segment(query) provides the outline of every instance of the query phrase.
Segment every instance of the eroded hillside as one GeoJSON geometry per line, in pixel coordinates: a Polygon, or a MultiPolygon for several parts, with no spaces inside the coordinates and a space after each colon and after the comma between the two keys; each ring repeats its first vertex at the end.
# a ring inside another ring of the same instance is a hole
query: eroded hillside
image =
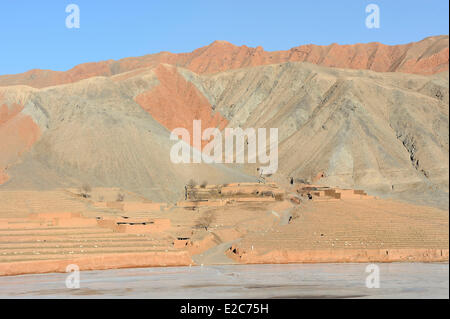
{"type": "Polygon", "coordinates": [[[429,75],[408,74],[401,72],[434,73],[448,69],[448,36],[428,38],[418,43],[385,48],[376,44],[322,47],[310,46],[311,52],[320,51],[316,58],[296,59],[293,51],[273,53],[273,59],[256,59],[271,53],[256,49],[246,58],[250,49],[219,42],[187,54],[173,55],[168,53],[101,63],[101,71],[96,70],[100,64],[81,65],[67,72],[24,75],[0,77],[0,95],[0,182],[5,189],[49,189],[57,187],[72,187],[87,183],[97,187],[120,187],[145,195],[154,200],[174,201],[182,197],[183,186],[192,178],[197,182],[223,183],[256,180],[256,165],[173,164],[168,156],[174,142],[169,140],[170,129],[185,126],[192,134],[192,120],[201,119],[204,127],[279,128],[279,161],[277,173],[269,178],[283,184],[291,178],[337,187],[360,188],[378,195],[404,199],[415,203],[444,207],[448,206],[449,108],[449,80],[446,72],[429,75]],[[374,47],[371,60],[358,65],[332,62],[334,53],[346,61],[352,56],[365,57],[361,52],[374,47]],[[422,63],[428,67],[419,72],[412,71],[422,63]],[[384,73],[351,68],[366,68],[377,71],[401,71],[384,73]],[[323,66],[302,62],[285,61],[309,61],[323,66]]]}

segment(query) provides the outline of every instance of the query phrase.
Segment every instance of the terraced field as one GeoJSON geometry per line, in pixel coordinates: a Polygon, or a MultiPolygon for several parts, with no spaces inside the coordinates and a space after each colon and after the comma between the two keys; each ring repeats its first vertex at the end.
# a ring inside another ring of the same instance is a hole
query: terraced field
{"type": "Polygon", "coordinates": [[[299,197],[297,193],[288,194],[287,198],[297,197],[298,201],[283,200],[269,201],[258,201],[256,196],[254,201],[243,202],[233,201],[210,206],[184,207],[149,202],[133,193],[127,194],[128,202],[112,201],[117,190],[106,189],[94,190],[91,197],[84,198],[75,191],[70,189],[41,192],[35,191],[0,191],[0,275],[47,272],[64,272],[68,264],[77,264],[82,269],[100,269],[133,267],[228,263],[352,262],[383,261],[448,261],[449,235],[448,212],[440,209],[375,198],[365,195],[358,199],[339,199],[314,195],[311,200],[305,194],[299,197]],[[97,197],[106,198],[107,202],[98,202],[97,197]]]}
{"type": "Polygon", "coordinates": [[[121,233],[98,225],[97,218],[108,216],[118,217],[119,212],[112,210],[105,212],[93,208],[89,201],[78,198],[68,191],[51,191],[47,192],[27,191],[22,192],[9,191],[0,193],[0,235],[0,274],[2,264],[17,262],[63,260],[74,260],[78,258],[109,255],[161,252],[169,252],[174,251],[172,243],[174,238],[166,234],[143,234],[121,233]]]}
{"type": "Polygon", "coordinates": [[[401,258],[392,255],[401,253],[404,258],[414,260],[419,255],[441,256],[448,259],[449,235],[448,212],[442,210],[420,206],[414,206],[398,202],[375,199],[361,200],[315,201],[304,203],[296,219],[286,226],[278,226],[269,232],[254,232],[246,236],[235,248],[243,252],[256,254],[260,256],[275,251],[281,252],[328,251],[332,257],[334,253],[338,260],[342,254],[364,255],[367,251],[380,252],[386,253],[386,258],[401,258]]]}

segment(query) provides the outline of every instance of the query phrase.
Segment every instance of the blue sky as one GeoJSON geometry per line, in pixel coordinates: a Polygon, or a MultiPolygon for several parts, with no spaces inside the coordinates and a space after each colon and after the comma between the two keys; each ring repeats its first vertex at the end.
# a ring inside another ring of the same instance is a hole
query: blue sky
{"type": "Polygon", "coordinates": [[[181,1],[131,0],[122,1],[84,0],[57,1],[51,0],[34,1],[30,0],[2,0],[0,4],[0,74],[9,74],[23,72],[34,68],[58,70],[67,70],[80,63],[143,55],[161,51],[188,52],[217,40],[226,40],[237,45],[263,46],[265,50],[282,50],[303,44],[328,44],[332,43],[347,44],[377,41],[387,44],[397,44],[420,40],[426,36],[448,34],[449,21],[447,0],[410,1],[402,0],[341,0],[337,1],[313,0],[257,0],[230,0],[222,1],[185,0],[181,1]],[[365,27],[366,7],[370,2],[380,6],[380,29],[369,29],[365,27]],[[72,2],[80,7],[80,29],[68,29],[65,25],[66,16],[65,7],[72,2]]]}

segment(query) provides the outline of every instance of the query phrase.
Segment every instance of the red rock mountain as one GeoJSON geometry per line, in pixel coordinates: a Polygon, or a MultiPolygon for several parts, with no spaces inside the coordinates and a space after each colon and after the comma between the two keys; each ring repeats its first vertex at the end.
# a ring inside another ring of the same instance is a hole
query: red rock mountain
{"type": "Polygon", "coordinates": [[[200,74],[214,73],[239,68],[288,62],[307,62],[329,67],[372,70],[379,72],[398,72],[428,75],[449,70],[449,39],[448,35],[428,37],[418,42],[399,45],[386,45],[376,42],[363,44],[341,45],[335,43],[325,46],[311,45],[313,44],[298,46],[286,51],[264,51],[263,47],[252,48],[245,46],[237,46],[225,41],[216,41],[211,44],[188,53],[175,54],[167,52],[162,52],[139,57],[125,58],[117,61],[111,60],[99,62],[80,64],[65,72],[35,69],[19,74],[0,76],[0,86],[21,85],[26,85],[38,88],[74,82],[94,76],[109,76],[146,67],[153,67],[163,63],[183,67],[200,74]]]}

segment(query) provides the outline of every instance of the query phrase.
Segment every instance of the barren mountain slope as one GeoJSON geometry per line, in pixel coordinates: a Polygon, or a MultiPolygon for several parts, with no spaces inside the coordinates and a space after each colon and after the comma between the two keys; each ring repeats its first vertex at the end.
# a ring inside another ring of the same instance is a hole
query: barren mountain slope
{"type": "Polygon", "coordinates": [[[0,180],[0,185],[10,179],[6,171],[8,166],[16,162],[23,152],[26,152],[40,136],[40,130],[32,118],[23,112],[23,103],[33,89],[27,87],[23,87],[19,89],[14,88],[6,89],[0,91],[0,180]]]}
{"type": "Polygon", "coordinates": [[[200,183],[206,180],[210,183],[247,180],[256,174],[256,165],[246,166],[247,175],[228,165],[172,164],[169,157],[171,144],[168,131],[176,127],[191,128],[192,119],[202,119],[202,127],[279,127],[279,168],[273,179],[284,183],[291,177],[316,182],[317,177],[324,176],[317,182],[331,186],[362,188],[378,195],[402,198],[412,202],[444,207],[448,204],[449,106],[448,74],[442,73],[430,76],[329,68],[306,63],[289,62],[233,70],[210,75],[200,75],[186,69],[163,65],[108,77],[95,77],[70,84],[38,89],[21,86],[0,88],[3,102],[0,130],[0,141],[9,141],[0,157],[3,170],[3,188],[50,188],[58,186],[78,186],[85,181],[94,186],[122,187],[157,200],[174,200],[182,196],[183,187],[191,177],[200,183]],[[26,121],[27,125],[12,125],[14,119],[26,121]],[[19,142],[12,140],[12,136],[24,136],[19,142]]]}
{"type": "MultiPolygon", "coordinates": [[[[94,186],[115,186],[138,192],[154,200],[176,200],[183,196],[183,188],[190,178],[201,184],[204,180],[213,183],[247,180],[253,180],[236,169],[219,165],[193,164],[172,164],[170,160],[170,147],[174,142],[169,140],[169,131],[155,120],[133,100],[137,95],[159,84],[153,70],[148,70],[136,77],[109,78],[95,77],[72,84],[52,87],[32,91],[26,99],[21,116],[29,115],[42,133],[38,141],[34,143],[30,151],[22,155],[18,161],[10,162],[7,172],[10,179],[0,187],[8,189],[46,189],[64,186],[80,186],[83,182],[94,186]]],[[[7,90],[23,91],[24,87],[12,87],[7,90]]],[[[0,140],[4,140],[8,136],[1,136],[0,140]]]]}
{"type": "Polygon", "coordinates": [[[449,127],[448,74],[425,76],[325,68],[305,63],[287,63],[229,71],[210,76],[200,76],[188,71],[180,71],[209,98],[211,104],[229,120],[228,127],[279,127],[279,169],[276,177],[281,181],[291,177],[314,181],[316,176],[325,175],[319,182],[326,185],[362,188],[380,194],[404,198],[414,202],[446,206],[448,202],[449,127]]]}
{"type": "Polygon", "coordinates": [[[65,72],[35,69],[19,74],[0,76],[0,86],[21,85],[27,85],[38,88],[74,82],[94,76],[109,76],[146,67],[154,67],[161,63],[171,64],[189,69],[197,73],[213,73],[246,67],[287,62],[307,62],[330,67],[358,69],[367,69],[382,72],[399,72],[421,74],[434,74],[448,70],[449,60],[449,39],[447,35],[429,37],[417,42],[391,46],[375,42],[371,43],[348,45],[339,45],[335,43],[327,46],[309,45],[299,46],[286,51],[264,51],[262,47],[252,48],[245,46],[236,46],[225,41],[216,41],[209,45],[195,50],[189,53],[174,54],[169,52],[163,52],[139,57],[125,58],[117,61],[111,60],[81,64],[65,72]]]}

